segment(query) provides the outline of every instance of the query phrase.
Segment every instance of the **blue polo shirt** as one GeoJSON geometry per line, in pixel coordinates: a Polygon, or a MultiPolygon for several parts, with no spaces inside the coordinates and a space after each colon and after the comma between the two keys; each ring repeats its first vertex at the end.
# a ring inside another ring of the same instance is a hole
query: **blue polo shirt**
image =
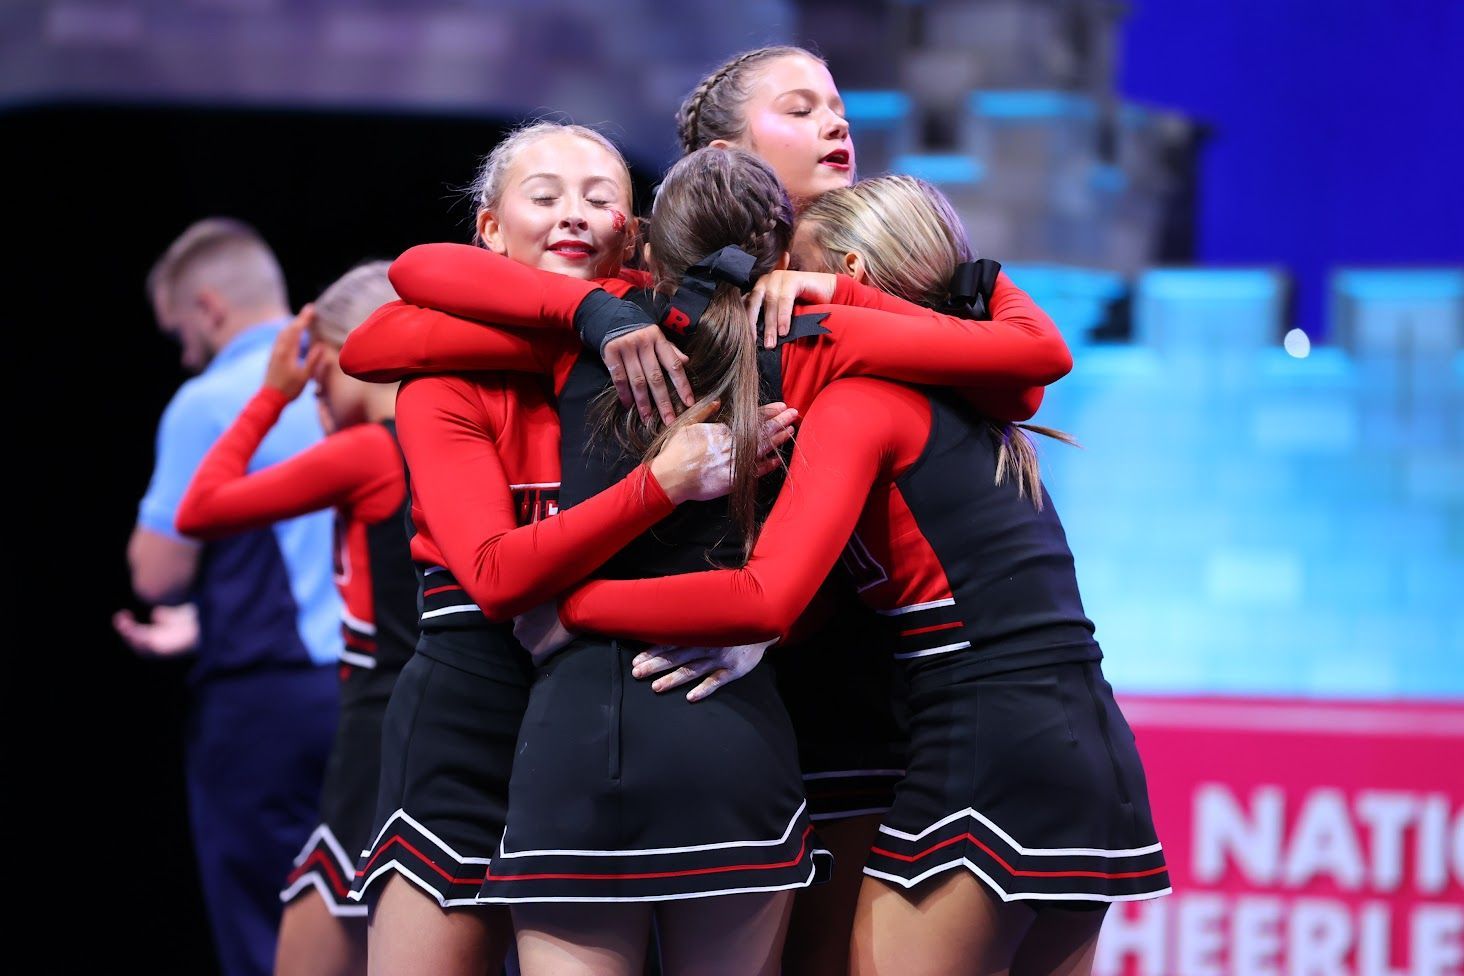
{"type": "MultiPolygon", "coordinates": [[[[341,649],[339,629],[341,608],[332,570],[333,515],[319,512],[204,545],[191,597],[199,607],[201,633],[193,680],[272,667],[295,667],[330,664],[338,659],[341,649]]],[[[157,433],[155,470],[139,511],[138,524],[154,532],[181,539],[174,525],[177,508],[203,456],[234,420],[261,385],[274,340],[288,319],[259,322],[236,335],[199,375],[182,384],[164,412],[157,433]]],[[[312,396],[302,396],[289,404],[250,462],[251,471],[277,463],[318,442],[323,435],[312,396]]]]}

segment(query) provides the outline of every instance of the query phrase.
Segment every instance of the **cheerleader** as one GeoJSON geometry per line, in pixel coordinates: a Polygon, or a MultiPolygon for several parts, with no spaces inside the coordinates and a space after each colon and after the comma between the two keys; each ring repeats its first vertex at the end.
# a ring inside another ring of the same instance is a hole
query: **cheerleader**
{"type": "Polygon", "coordinates": [[[321,821],[299,854],[280,897],[285,902],[274,970],[280,974],[344,974],[365,972],[365,906],[348,901],[356,854],[368,841],[377,788],[382,718],[391,690],[416,641],[416,580],[411,571],[404,525],[406,479],[393,422],[395,387],[367,384],[344,375],[335,361],[346,336],[376,307],[394,298],[383,261],[356,267],[324,291],[275,340],[263,386],[203,459],[181,503],[175,520],[181,533],[210,541],[328,508],[336,509],[335,578],[343,603],[340,716],[321,794],[321,821]],[[286,408],[314,377],[327,438],[287,460],[250,474],[249,463],[286,408]],[[311,342],[308,360],[300,361],[300,343],[307,330],[311,342]]]}
{"type": "MultiPolygon", "coordinates": [[[[615,632],[666,645],[768,640],[788,631],[827,570],[841,555],[861,594],[885,621],[881,639],[909,684],[910,763],[867,862],[854,932],[852,970],[857,973],[1089,973],[1106,904],[1162,896],[1170,886],[1133,737],[1101,672],[1099,648],[1079,597],[1070,551],[1025,434],[1008,424],[993,424],[950,396],[869,379],[846,379],[829,386],[807,410],[788,478],[749,562],[742,569],[632,582],[592,581],[560,602],[559,616],[570,631],[615,632]]],[[[893,176],[826,195],[806,212],[793,248],[802,267],[846,269],[916,300],[947,302],[952,286],[969,273],[970,248],[948,204],[931,186],[893,176]]],[[[541,650],[553,640],[521,633],[541,650]]]]}
{"type": "MultiPolygon", "coordinates": [[[[504,824],[510,766],[534,671],[502,621],[562,590],[671,513],[679,500],[712,498],[726,491],[730,469],[721,428],[693,423],[669,440],[655,458],[626,472],[572,510],[560,513],[559,426],[552,386],[536,377],[500,373],[424,378],[403,385],[397,401],[400,438],[412,477],[413,554],[421,576],[421,641],[389,705],[384,731],[382,784],[371,842],[360,857],[354,898],[373,901],[369,957],[374,972],[483,972],[500,966],[508,942],[507,912],[480,904],[477,897],[504,824]]],[[[625,249],[631,184],[622,159],[601,135],[580,127],[540,124],[511,135],[487,158],[479,180],[479,235],[486,247],[550,273],[587,278],[616,275],[625,249]]],[[[769,438],[792,418],[775,409],[769,438]]],[[[601,283],[621,291],[629,284],[616,278],[601,283]]]]}

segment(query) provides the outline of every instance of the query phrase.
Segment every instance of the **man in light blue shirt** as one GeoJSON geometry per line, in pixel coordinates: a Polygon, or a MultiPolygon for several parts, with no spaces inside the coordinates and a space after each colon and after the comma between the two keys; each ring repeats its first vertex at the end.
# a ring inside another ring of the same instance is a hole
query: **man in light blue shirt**
{"type": "MultiPolygon", "coordinates": [[[[117,628],[141,653],[183,652],[196,636],[186,757],[191,826],[207,907],[222,966],[227,975],[271,973],[281,908],[278,895],[295,855],[318,820],[318,796],[336,721],[340,606],[332,575],[332,517],[325,511],[210,543],[183,538],[174,528],[176,509],[204,455],[262,383],[272,344],[289,317],[283,276],[269,247],[250,226],[214,217],[188,228],[159,260],[147,282],[160,327],[180,341],[184,366],[200,373],[182,385],[165,410],[157,434],[155,468],[127,551],[138,598],[156,607],[149,623],[120,613],[117,628]],[[196,629],[189,611],[168,609],[188,600],[196,607],[196,629]]],[[[299,398],[288,406],[251,461],[251,470],[274,464],[308,447],[323,436],[312,398],[299,398]]]]}

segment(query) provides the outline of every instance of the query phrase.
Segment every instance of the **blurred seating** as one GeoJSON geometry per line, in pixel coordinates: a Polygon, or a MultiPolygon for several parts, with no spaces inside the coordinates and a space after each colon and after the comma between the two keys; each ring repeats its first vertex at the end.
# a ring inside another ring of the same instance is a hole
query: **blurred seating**
{"type": "Polygon", "coordinates": [[[1129,691],[1443,697],[1464,695],[1464,335],[1464,270],[1340,270],[1333,276],[1336,345],[1316,345],[1304,359],[1287,354],[1279,343],[1286,327],[1285,278],[1273,269],[1151,269],[1128,281],[1091,272],[1017,264],[1008,270],[1053,313],[1075,351],[1075,372],[1050,390],[1037,421],[1073,433],[1085,447],[1080,452],[1039,439],[1047,483],[1068,530],[1086,602],[1107,650],[1113,680],[1129,691]],[[1094,309],[1132,287],[1135,329],[1131,344],[1092,344],[1094,309]]]}

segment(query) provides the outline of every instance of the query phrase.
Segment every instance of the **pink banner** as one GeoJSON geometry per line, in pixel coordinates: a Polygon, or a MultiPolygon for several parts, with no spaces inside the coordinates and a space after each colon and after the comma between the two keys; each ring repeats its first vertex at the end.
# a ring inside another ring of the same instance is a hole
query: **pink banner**
{"type": "Polygon", "coordinates": [[[1173,878],[1174,894],[1158,900],[1115,906],[1107,918],[1095,972],[1104,976],[1454,976],[1464,975],[1464,703],[1378,703],[1259,699],[1194,699],[1133,697],[1122,700],[1144,758],[1153,810],[1173,878]]]}

